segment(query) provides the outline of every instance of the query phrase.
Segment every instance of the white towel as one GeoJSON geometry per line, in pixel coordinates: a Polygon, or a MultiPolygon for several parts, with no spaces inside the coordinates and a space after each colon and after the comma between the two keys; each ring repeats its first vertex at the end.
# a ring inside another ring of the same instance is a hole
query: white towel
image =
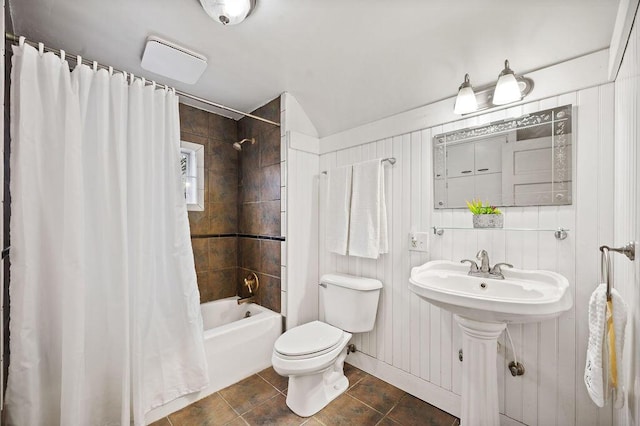
{"type": "MultiPolygon", "coordinates": [[[[599,407],[603,407],[607,401],[609,394],[613,393],[615,408],[621,408],[624,400],[624,389],[620,374],[618,378],[618,389],[611,388],[609,381],[608,345],[606,343],[606,284],[600,284],[592,294],[589,303],[589,336],[584,378],[588,393],[595,404],[599,407]]],[[[627,314],[625,303],[617,291],[612,289],[611,294],[613,305],[613,318],[615,333],[616,361],[619,370],[622,366],[621,359],[624,342],[624,332],[627,314]]]]}
{"type": "Polygon", "coordinates": [[[328,189],[326,211],[327,224],[326,227],[326,246],[329,251],[343,255],[347,254],[349,231],[349,216],[351,199],[352,177],[352,166],[346,166],[331,170],[328,175],[328,189]]]}
{"type": "Polygon", "coordinates": [[[353,165],[353,183],[350,222],[350,230],[348,250],[349,255],[377,259],[379,255],[388,252],[387,218],[386,203],[384,191],[384,170],[381,159],[377,159],[353,165]]]}

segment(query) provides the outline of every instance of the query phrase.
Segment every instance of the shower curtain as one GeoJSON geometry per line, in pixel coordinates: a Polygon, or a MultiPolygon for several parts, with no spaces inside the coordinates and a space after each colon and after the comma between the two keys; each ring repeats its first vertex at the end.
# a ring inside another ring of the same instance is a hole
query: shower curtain
{"type": "Polygon", "coordinates": [[[6,399],[7,424],[14,425],[142,425],[147,410],[208,385],[198,292],[179,166],[179,126],[177,97],[172,91],[160,90],[136,80],[130,85],[125,76],[78,65],[71,72],[68,63],[52,53],[41,53],[29,45],[14,47],[11,83],[11,211],[10,361],[6,399]]]}

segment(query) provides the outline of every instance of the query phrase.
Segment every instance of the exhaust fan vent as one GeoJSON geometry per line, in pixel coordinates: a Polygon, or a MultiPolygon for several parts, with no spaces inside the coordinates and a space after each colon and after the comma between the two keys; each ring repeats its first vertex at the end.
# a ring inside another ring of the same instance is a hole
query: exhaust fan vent
{"type": "Polygon", "coordinates": [[[151,72],[183,83],[192,84],[196,83],[203,73],[207,65],[207,57],[189,50],[157,37],[148,37],[142,60],[141,67],[146,70],[151,72]]]}

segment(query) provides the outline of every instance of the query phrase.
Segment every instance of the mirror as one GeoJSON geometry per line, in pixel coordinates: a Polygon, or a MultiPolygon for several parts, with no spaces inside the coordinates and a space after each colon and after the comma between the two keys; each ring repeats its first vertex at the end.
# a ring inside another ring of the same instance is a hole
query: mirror
{"type": "Polygon", "coordinates": [[[479,199],[495,206],[519,206],[564,205],[572,203],[572,105],[566,105],[476,127],[459,130],[433,136],[433,156],[434,208],[466,208],[466,200],[479,199]]]}

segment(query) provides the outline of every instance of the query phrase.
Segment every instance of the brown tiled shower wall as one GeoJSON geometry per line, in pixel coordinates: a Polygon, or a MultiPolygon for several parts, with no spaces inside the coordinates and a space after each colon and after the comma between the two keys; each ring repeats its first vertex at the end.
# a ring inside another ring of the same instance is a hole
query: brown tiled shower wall
{"type": "MultiPolygon", "coordinates": [[[[280,197],[280,128],[248,118],[244,118],[238,121],[238,135],[239,139],[256,137],[256,145],[245,143],[239,157],[239,171],[240,183],[238,197],[239,233],[243,235],[257,235],[277,237],[281,235],[280,197]]],[[[277,312],[281,312],[280,241],[239,237],[238,262],[240,278],[244,277],[251,272],[255,272],[260,280],[259,300],[260,304],[277,312]]],[[[254,114],[280,123],[280,97],[253,111],[254,114]]]]}
{"type": "MultiPolygon", "coordinates": [[[[256,272],[260,281],[257,302],[280,313],[280,242],[263,237],[280,237],[280,128],[246,118],[238,121],[180,104],[181,140],[205,145],[205,211],[189,211],[189,218],[201,303],[236,295],[247,296],[246,289],[241,283],[249,272],[256,272]],[[244,138],[256,138],[256,144],[244,143],[241,152],[234,150],[231,144],[244,138]],[[221,234],[226,236],[202,237],[221,234]],[[239,237],[238,234],[252,237],[239,237]]],[[[255,113],[276,122],[280,122],[280,98],[258,109],[255,113]]]]}

